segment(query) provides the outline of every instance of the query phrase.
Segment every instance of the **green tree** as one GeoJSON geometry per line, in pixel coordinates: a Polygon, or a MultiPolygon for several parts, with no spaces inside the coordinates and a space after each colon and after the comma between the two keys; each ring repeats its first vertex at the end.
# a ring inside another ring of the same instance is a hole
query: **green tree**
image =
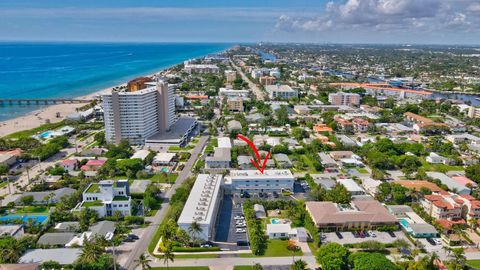
{"type": "Polygon", "coordinates": [[[34,200],[34,197],[31,195],[26,195],[28,196],[23,196],[20,200],[23,206],[27,206],[32,204],[34,200]]]}
{"type": "Polygon", "coordinates": [[[293,265],[291,265],[290,269],[295,270],[306,270],[307,268],[307,263],[304,261],[299,259],[299,260],[294,261],[293,265]]]}
{"type": "Polygon", "coordinates": [[[192,243],[193,241],[194,245],[198,245],[198,241],[199,241],[198,235],[202,232],[202,229],[199,223],[195,221],[193,221],[190,225],[188,229],[188,231],[192,240],[192,243]]]}
{"type": "Polygon", "coordinates": [[[162,239],[162,243],[160,245],[160,250],[162,253],[161,257],[163,258],[164,262],[165,265],[166,263],[167,269],[169,269],[169,262],[174,262],[175,254],[174,256],[173,249],[173,245],[171,241],[167,240],[163,241],[162,239]]]}
{"type": "Polygon", "coordinates": [[[46,261],[41,264],[41,269],[52,270],[58,270],[62,269],[62,265],[56,261],[50,260],[51,261],[46,261]]]}
{"type": "Polygon", "coordinates": [[[84,240],[84,245],[82,248],[81,254],[77,260],[77,263],[81,264],[85,264],[87,265],[96,263],[105,252],[105,250],[102,246],[95,242],[94,241],[84,240]]]}
{"type": "Polygon", "coordinates": [[[350,268],[353,270],[399,270],[399,267],[394,264],[383,255],[379,253],[373,253],[357,252],[349,255],[349,261],[352,267],[350,268]]]}
{"type": "Polygon", "coordinates": [[[150,269],[151,267],[149,263],[151,262],[151,258],[150,260],[145,253],[142,253],[137,260],[134,261],[137,263],[137,266],[140,266],[142,270],[150,269]]]}
{"type": "Polygon", "coordinates": [[[263,270],[263,268],[261,264],[257,263],[254,265],[253,264],[252,270],[263,270]]]}
{"type": "Polygon", "coordinates": [[[348,257],[349,253],[347,248],[337,243],[332,242],[321,246],[317,251],[316,258],[317,262],[321,265],[323,270],[344,270],[348,269],[348,257]]]}

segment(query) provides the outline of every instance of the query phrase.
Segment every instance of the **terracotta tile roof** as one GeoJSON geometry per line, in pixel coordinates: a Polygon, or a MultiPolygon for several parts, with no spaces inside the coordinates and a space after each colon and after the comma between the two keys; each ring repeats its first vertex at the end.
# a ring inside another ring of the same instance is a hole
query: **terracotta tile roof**
{"type": "Polygon", "coordinates": [[[318,124],[313,127],[313,130],[318,133],[323,132],[333,132],[333,129],[329,127],[325,124],[318,124]]]}
{"type": "Polygon", "coordinates": [[[433,192],[441,193],[445,193],[449,194],[444,190],[442,189],[434,183],[432,182],[421,180],[397,180],[393,182],[401,185],[409,189],[414,189],[420,192],[421,188],[426,188],[433,192]]]}
{"type": "Polygon", "coordinates": [[[329,224],[339,224],[355,222],[376,223],[389,223],[393,224],[397,222],[396,218],[388,212],[385,207],[377,201],[373,200],[367,200],[365,201],[359,200],[353,202],[353,203],[359,211],[352,210],[342,211],[337,208],[337,205],[331,202],[306,202],[307,209],[317,226],[325,226],[329,224]]]}
{"type": "Polygon", "coordinates": [[[452,225],[457,224],[466,224],[466,221],[464,219],[452,220],[440,219],[436,222],[443,228],[448,230],[452,228],[452,225]]]}
{"type": "Polygon", "coordinates": [[[443,196],[441,195],[431,194],[433,195],[425,195],[424,198],[429,201],[434,205],[439,208],[445,209],[452,210],[458,207],[457,205],[453,205],[453,204],[445,200],[443,196]]]}

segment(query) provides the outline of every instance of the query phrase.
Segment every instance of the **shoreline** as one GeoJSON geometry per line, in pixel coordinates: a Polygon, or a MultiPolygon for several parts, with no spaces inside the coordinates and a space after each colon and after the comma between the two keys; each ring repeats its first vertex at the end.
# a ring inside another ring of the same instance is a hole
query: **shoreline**
{"type": "MultiPolygon", "coordinates": [[[[32,111],[24,115],[20,116],[0,122],[0,138],[21,131],[35,128],[45,124],[49,121],[49,123],[57,123],[66,119],[68,115],[76,112],[76,109],[80,108],[86,105],[84,102],[79,104],[58,104],[48,105],[44,108],[32,111]],[[57,113],[60,113],[60,117],[56,117],[57,113]]],[[[126,86],[128,82],[123,82],[123,83],[104,88],[86,95],[75,97],[77,99],[94,99],[98,96],[111,91],[113,88],[118,87],[126,86]]],[[[178,63],[161,69],[155,72],[136,76],[151,77],[168,71],[181,63],[178,63]]]]}

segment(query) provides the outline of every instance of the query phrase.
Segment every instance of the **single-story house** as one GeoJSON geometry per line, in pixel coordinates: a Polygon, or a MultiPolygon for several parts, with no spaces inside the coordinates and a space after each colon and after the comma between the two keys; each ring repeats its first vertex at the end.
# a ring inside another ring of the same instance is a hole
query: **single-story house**
{"type": "Polygon", "coordinates": [[[41,245],[56,246],[64,246],[68,243],[75,237],[75,233],[65,232],[61,232],[57,233],[46,233],[41,236],[37,242],[37,244],[41,245]]]}
{"type": "Polygon", "coordinates": [[[291,228],[290,224],[267,224],[266,231],[266,235],[267,235],[269,239],[281,239],[286,238],[294,240],[298,240],[300,242],[307,242],[308,240],[308,235],[307,231],[303,228],[291,228]]]}

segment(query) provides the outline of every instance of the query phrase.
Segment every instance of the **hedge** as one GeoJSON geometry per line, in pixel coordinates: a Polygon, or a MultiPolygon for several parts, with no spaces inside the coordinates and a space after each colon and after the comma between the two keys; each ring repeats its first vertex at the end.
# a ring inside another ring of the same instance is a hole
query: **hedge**
{"type": "Polygon", "coordinates": [[[211,247],[207,248],[197,247],[173,247],[173,252],[205,252],[218,251],[222,250],[218,247],[211,247]]]}

